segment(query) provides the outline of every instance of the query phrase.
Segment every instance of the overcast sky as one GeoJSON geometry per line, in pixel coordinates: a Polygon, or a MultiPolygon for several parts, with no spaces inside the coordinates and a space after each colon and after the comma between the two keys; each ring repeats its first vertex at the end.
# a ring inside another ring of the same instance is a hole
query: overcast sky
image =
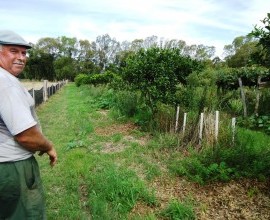
{"type": "Polygon", "coordinates": [[[45,37],[51,37],[55,38],[63,36],[70,37],[75,37],[79,40],[84,40],[95,41],[97,36],[108,34],[113,38],[121,42],[125,40],[131,41],[135,39],[144,39],[153,35],[163,39],[171,39],[184,40],[188,45],[195,44],[200,44],[216,47],[216,55],[221,56],[224,45],[231,44],[235,37],[246,35],[253,30],[254,25],[264,26],[261,21],[270,11],[270,0],[135,0],[44,0],[12,0],[8,1],[4,0],[0,0],[0,28],[12,30],[20,34],[29,42],[36,43],[38,39],[45,37]]]}

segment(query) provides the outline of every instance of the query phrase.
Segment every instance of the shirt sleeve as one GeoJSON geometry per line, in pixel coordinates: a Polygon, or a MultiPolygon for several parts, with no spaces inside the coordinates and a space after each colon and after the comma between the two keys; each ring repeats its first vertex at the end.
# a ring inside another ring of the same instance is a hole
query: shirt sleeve
{"type": "Polygon", "coordinates": [[[10,87],[3,90],[1,90],[0,97],[0,115],[5,124],[10,132],[13,136],[18,134],[27,129],[37,124],[31,113],[30,107],[30,103],[26,94],[19,89],[15,87],[10,87]]]}

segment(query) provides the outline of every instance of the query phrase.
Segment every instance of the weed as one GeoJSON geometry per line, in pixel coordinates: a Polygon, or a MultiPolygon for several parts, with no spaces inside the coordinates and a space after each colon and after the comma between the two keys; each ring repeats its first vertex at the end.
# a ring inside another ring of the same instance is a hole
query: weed
{"type": "Polygon", "coordinates": [[[189,204],[182,203],[176,200],[172,200],[169,204],[164,210],[160,212],[160,216],[166,219],[177,220],[179,219],[184,220],[195,220],[195,214],[191,205],[189,204]]]}

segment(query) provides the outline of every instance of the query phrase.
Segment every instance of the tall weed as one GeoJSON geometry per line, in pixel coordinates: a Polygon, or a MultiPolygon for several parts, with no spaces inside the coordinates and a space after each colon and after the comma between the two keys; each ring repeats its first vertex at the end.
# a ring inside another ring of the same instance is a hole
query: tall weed
{"type": "Polygon", "coordinates": [[[171,161],[169,166],[170,170],[178,175],[184,176],[193,181],[203,184],[215,181],[228,181],[232,179],[236,179],[242,177],[265,179],[270,177],[270,154],[269,137],[261,133],[249,131],[243,129],[239,129],[235,144],[227,145],[228,142],[221,142],[213,147],[204,147],[200,152],[196,151],[190,151],[190,156],[180,159],[179,158],[171,161]]]}

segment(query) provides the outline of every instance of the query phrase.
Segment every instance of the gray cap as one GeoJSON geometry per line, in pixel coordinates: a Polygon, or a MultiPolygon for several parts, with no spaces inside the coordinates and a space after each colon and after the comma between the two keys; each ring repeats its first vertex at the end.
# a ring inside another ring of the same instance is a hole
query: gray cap
{"type": "Polygon", "coordinates": [[[15,45],[24,46],[28,49],[30,49],[32,46],[28,43],[19,35],[12,31],[6,30],[0,30],[0,44],[5,45],[15,45]]]}

